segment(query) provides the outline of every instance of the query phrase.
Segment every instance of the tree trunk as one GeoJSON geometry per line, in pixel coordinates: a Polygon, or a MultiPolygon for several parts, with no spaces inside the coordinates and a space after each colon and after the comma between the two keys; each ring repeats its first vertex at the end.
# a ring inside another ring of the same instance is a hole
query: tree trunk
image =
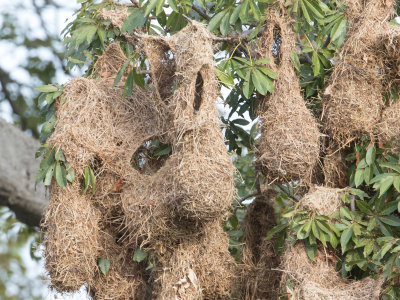
{"type": "Polygon", "coordinates": [[[34,176],[39,168],[40,159],[35,159],[35,153],[39,146],[39,142],[7,122],[0,118],[0,205],[8,206],[11,210],[15,212],[17,218],[22,222],[32,226],[38,226],[45,208],[48,202],[48,195],[43,184],[37,184],[36,189],[34,176]]]}

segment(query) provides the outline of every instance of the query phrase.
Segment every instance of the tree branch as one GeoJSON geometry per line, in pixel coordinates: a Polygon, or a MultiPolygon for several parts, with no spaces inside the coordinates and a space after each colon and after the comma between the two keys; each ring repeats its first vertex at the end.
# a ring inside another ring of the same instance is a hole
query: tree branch
{"type": "Polygon", "coordinates": [[[0,145],[0,205],[8,206],[11,210],[15,212],[17,218],[22,222],[32,226],[38,226],[45,208],[48,202],[48,196],[43,185],[39,183],[35,190],[35,183],[34,176],[39,167],[39,161],[35,159],[35,153],[39,145],[38,141],[28,136],[20,130],[0,118],[0,139],[2,142],[0,145]]]}

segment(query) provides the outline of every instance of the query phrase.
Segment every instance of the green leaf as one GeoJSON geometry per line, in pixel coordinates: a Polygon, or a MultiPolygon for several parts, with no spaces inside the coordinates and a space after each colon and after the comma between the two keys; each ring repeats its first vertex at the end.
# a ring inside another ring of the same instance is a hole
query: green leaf
{"type": "Polygon", "coordinates": [[[399,173],[400,173],[400,166],[397,164],[392,163],[388,162],[381,162],[383,163],[379,163],[380,167],[385,167],[393,170],[399,173]]]}
{"type": "Polygon", "coordinates": [[[137,85],[142,88],[146,86],[145,85],[144,75],[142,74],[137,73],[136,68],[134,68],[132,69],[133,75],[133,79],[136,85],[137,85]]]}
{"type": "Polygon", "coordinates": [[[92,194],[96,193],[95,192],[95,177],[93,172],[91,168],[89,168],[89,171],[90,183],[92,187],[92,194]]]}
{"type": "Polygon", "coordinates": [[[66,179],[70,182],[72,183],[73,182],[75,178],[74,171],[70,164],[66,163],[65,163],[67,174],[66,179]]]}
{"type": "Polygon", "coordinates": [[[366,161],[369,166],[375,161],[376,154],[376,150],[374,145],[372,146],[367,150],[366,157],[366,161]]]}
{"type": "Polygon", "coordinates": [[[56,176],[56,180],[59,186],[62,187],[66,187],[67,181],[66,176],[66,172],[64,167],[60,165],[59,161],[56,165],[56,169],[55,172],[56,176]]]}
{"type": "Polygon", "coordinates": [[[234,123],[240,125],[245,126],[249,124],[249,121],[244,119],[236,119],[232,121],[234,123]]]}
{"type": "Polygon", "coordinates": [[[55,158],[58,162],[59,161],[65,162],[65,157],[61,149],[62,148],[58,148],[58,149],[55,153],[55,158]]]}
{"type": "Polygon", "coordinates": [[[262,66],[257,66],[258,71],[259,70],[272,79],[277,79],[278,77],[277,73],[276,73],[270,69],[267,68],[262,66]]]}
{"type": "Polygon", "coordinates": [[[138,27],[142,27],[145,24],[146,20],[142,9],[136,9],[127,17],[122,26],[121,31],[123,33],[125,32],[132,33],[133,30],[138,27]]]}
{"type": "Polygon", "coordinates": [[[59,90],[58,89],[56,86],[52,85],[43,85],[35,88],[37,89],[36,90],[43,93],[55,92],[59,90]]]}
{"type": "Polygon", "coordinates": [[[221,11],[212,17],[212,18],[209,22],[208,26],[208,30],[213,31],[217,28],[220,23],[226,12],[225,11],[221,11]]]}
{"type": "Polygon", "coordinates": [[[265,75],[264,75],[256,69],[253,69],[251,73],[252,75],[252,82],[253,82],[256,89],[261,95],[266,95],[267,91],[267,89],[265,85],[264,84],[264,80],[263,80],[265,75]]]}
{"type": "Polygon", "coordinates": [[[227,34],[228,33],[230,29],[230,25],[229,21],[230,17],[229,13],[226,13],[224,17],[222,19],[220,25],[220,31],[223,36],[227,34]]]}
{"type": "Polygon", "coordinates": [[[168,0],[168,3],[170,7],[173,11],[178,12],[178,8],[175,0],[168,0]]]}
{"type": "Polygon", "coordinates": [[[154,156],[158,156],[167,155],[172,152],[172,148],[170,144],[166,144],[162,146],[154,153],[154,156]]]}
{"type": "Polygon", "coordinates": [[[88,188],[89,184],[89,167],[85,167],[84,174],[84,185],[83,194],[85,194],[88,188]]]}
{"type": "Polygon", "coordinates": [[[253,87],[252,85],[250,75],[251,77],[251,71],[247,71],[246,78],[246,79],[243,86],[243,93],[246,98],[249,99],[253,93],[254,88],[253,87]]]}
{"type": "Polygon", "coordinates": [[[320,71],[320,61],[318,55],[319,54],[315,51],[314,51],[312,56],[312,60],[313,66],[312,65],[313,71],[314,76],[318,76],[318,75],[320,71]]]}
{"type": "Polygon", "coordinates": [[[56,163],[53,163],[47,170],[46,176],[45,177],[44,184],[45,186],[49,186],[51,183],[52,178],[54,174],[54,171],[56,167],[56,163]]]}
{"type": "Polygon", "coordinates": [[[288,224],[281,224],[279,225],[278,225],[274,227],[268,232],[266,238],[264,239],[268,240],[272,239],[275,234],[280,232],[284,230],[288,227],[288,224]]]}
{"type": "Polygon", "coordinates": [[[392,176],[388,176],[387,178],[383,179],[380,183],[380,189],[379,187],[380,193],[380,197],[392,186],[394,179],[394,177],[392,176]]]}
{"type": "Polygon", "coordinates": [[[356,187],[357,187],[363,183],[364,179],[364,169],[357,169],[355,173],[354,179],[354,183],[356,187]]]}
{"type": "Polygon", "coordinates": [[[400,176],[394,176],[393,179],[394,177],[393,184],[394,188],[400,193],[400,176]]]}
{"type": "Polygon", "coordinates": [[[300,4],[300,6],[302,10],[304,17],[309,25],[312,26],[313,26],[314,22],[311,19],[308,12],[306,7],[304,3],[304,0],[299,0],[300,4]]]}
{"type": "Polygon", "coordinates": [[[135,252],[133,256],[133,260],[137,262],[141,262],[147,258],[147,253],[141,249],[139,247],[135,252]]]}
{"type": "Polygon", "coordinates": [[[134,74],[133,73],[133,68],[129,73],[127,77],[127,79],[124,86],[123,93],[123,99],[132,95],[133,89],[133,78],[134,74]]]}
{"type": "Polygon", "coordinates": [[[360,211],[364,213],[369,215],[373,214],[371,209],[365,201],[360,200],[356,200],[357,207],[361,210],[360,211]]]}
{"type": "Polygon", "coordinates": [[[162,11],[163,13],[164,0],[158,0],[156,7],[156,15],[159,15],[162,11]]]}
{"type": "Polygon", "coordinates": [[[110,261],[106,259],[102,258],[99,258],[97,262],[99,267],[101,271],[104,275],[107,275],[108,272],[110,267],[110,261]]]}
{"type": "Polygon", "coordinates": [[[90,44],[93,40],[94,37],[96,33],[98,28],[96,27],[98,26],[92,25],[90,27],[89,25],[86,31],[86,39],[88,44],[90,44]]]}
{"type": "Polygon", "coordinates": [[[131,61],[129,58],[123,65],[121,68],[118,72],[114,80],[113,87],[115,87],[119,82],[120,81],[125,70],[128,66],[131,61]]]}
{"type": "Polygon", "coordinates": [[[145,16],[148,16],[155,7],[156,7],[157,3],[160,0],[149,0],[148,4],[147,4],[145,12],[145,16]]]}
{"type": "Polygon", "coordinates": [[[346,249],[346,247],[351,238],[353,234],[353,227],[351,226],[349,227],[343,231],[341,236],[340,240],[342,251],[342,253],[345,253],[346,249]]]}
{"type": "Polygon", "coordinates": [[[216,67],[215,70],[216,75],[217,77],[220,81],[221,82],[228,87],[233,87],[234,85],[234,81],[232,77],[228,74],[222,71],[216,67]]]}
{"type": "Polygon", "coordinates": [[[319,11],[319,7],[315,6],[314,3],[308,2],[308,0],[302,0],[313,13],[316,17],[321,19],[325,17],[324,16],[320,10],[319,11]]]}
{"type": "Polygon", "coordinates": [[[380,216],[379,219],[382,222],[388,225],[396,227],[400,226],[400,218],[399,218],[395,216],[380,216]]]}
{"type": "Polygon", "coordinates": [[[240,9],[241,11],[241,5],[243,4],[239,4],[234,10],[230,17],[230,20],[229,21],[231,25],[234,25],[237,21],[239,17],[240,9]]]}
{"type": "Polygon", "coordinates": [[[343,16],[340,20],[340,21],[338,20],[333,27],[331,33],[331,41],[334,42],[338,40],[341,36],[345,34],[346,30],[347,23],[347,19],[343,16]]]}

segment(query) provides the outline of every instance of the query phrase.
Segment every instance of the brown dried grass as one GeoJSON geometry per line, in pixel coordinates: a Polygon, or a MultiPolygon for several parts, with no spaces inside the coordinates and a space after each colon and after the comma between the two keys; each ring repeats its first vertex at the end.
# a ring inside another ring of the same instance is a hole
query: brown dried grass
{"type": "Polygon", "coordinates": [[[286,251],[282,259],[282,270],[283,274],[281,283],[282,287],[287,293],[292,300],[350,300],[379,299],[379,296],[383,289],[383,277],[376,280],[369,278],[357,281],[347,280],[342,278],[335,268],[335,257],[328,254],[324,255],[322,251],[319,251],[314,262],[310,260],[306,253],[303,243],[298,242],[294,247],[289,247],[286,251]],[[288,280],[290,280],[292,287],[285,286],[288,280]]]}
{"type": "Polygon", "coordinates": [[[259,155],[258,162],[260,168],[270,181],[276,180],[283,181],[303,180],[311,183],[312,172],[319,159],[319,143],[320,133],[316,122],[312,114],[307,108],[303,99],[297,77],[292,64],[290,56],[291,51],[295,51],[295,35],[286,16],[282,15],[277,11],[271,11],[266,22],[268,27],[261,38],[259,49],[262,57],[270,58],[272,64],[268,66],[278,74],[278,78],[274,83],[275,90],[272,95],[267,97],[262,103],[260,112],[261,128],[261,136],[258,148],[259,155]],[[279,36],[281,40],[280,48],[276,44],[279,36]],[[280,53],[274,55],[271,49],[280,53]]]}
{"type": "Polygon", "coordinates": [[[393,66],[397,60],[393,54],[398,52],[398,39],[400,30],[388,24],[389,19],[394,14],[393,1],[345,1],[349,8],[349,23],[348,34],[337,60],[334,70],[323,96],[323,122],[327,133],[341,144],[346,144],[351,140],[359,137],[364,134],[372,133],[379,120],[383,105],[382,96],[396,80],[397,72],[393,73],[393,66]]]}
{"type": "Polygon", "coordinates": [[[233,258],[228,251],[228,239],[220,221],[212,221],[202,232],[202,236],[197,240],[191,239],[183,240],[173,253],[172,255],[162,258],[162,269],[158,271],[158,276],[155,280],[157,287],[158,295],[157,299],[188,299],[228,299],[235,284],[235,263],[233,258]]]}
{"type": "Polygon", "coordinates": [[[115,242],[115,233],[106,229],[102,233],[101,241],[102,249],[99,254],[102,258],[107,259],[110,263],[110,268],[106,275],[102,274],[99,269],[94,277],[89,283],[89,293],[97,300],[107,300],[111,299],[122,300],[140,300],[144,299],[146,285],[143,276],[143,268],[136,262],[132,260],[134,249],[128,248],[124,244],[120,245],[115,242]]]}
{"type": "Polygon", "coordinates": [[[233,176],[234,170],[230,157],[227,153],[219,127],[215,103],[218,93],[218,85],[215,77],[212,46],[212,36],[202,24],[194,22],[177,34],[168,38],[142,37],[144,46],[150,39],[154,48],[145,48],[151,67],[152,87],[144,89],[134,88],[132,96],[122,99],[122,84],[112,88],[117,69],[126,59],[118,44],[112,44],[98,60],[95,66],[95,74],[102,78],[78,78],[71,81],[56,104],[57,121],[55,130],[48,142],[52,146],[61,148],[76,174],[73,194],[57,188],[52,197],[45,224],[47,231],[46,240],[47,268],[58,291],[74,291],[87,281],[89,291],[98,299],[142,299],[145,288],[144,273],[132,260],[134,249],[139,246],[157,251],[161,258],[170,254],[171,260],[165,262],[180,275],[191,268],[196,272],[201,288],[202,297],[210,299],[228,297],[233,270],[233,263],[228,251],[228,241],[220,227],[221,220],[226,215],[234,194],[233,176]],[[146,169],[132,165],[133,158],[146,142],[155,138],[173,147],[170,155],[153,163],[146,159],[146,169]],[[96,191],[94,195],[82,196],[80,191],[85,166],[91,166],[96,177],[96,191]],[[64,234],[77,253],[75,257],[53,245],[56,240],[64,234]],[[95,262],[100,256],[111,261],[110,271],[105,277],[99,270],[95,262]],[[74,217],[66,220],[55,215],[58,206],[74,217]],[[69,283],[70,272],[75,271],[68,261],[78,266],[81,273],[75,274],[76,281],[69,283]],[[173,75],[174,79],[157,76],[155,72],[173,75]],[[75,224],[83,223],[94,228],[79,228],[75,224]],[[97,213],[88,219],[91,207],[97,213]],[[69,229],[77,227],[71,234],[66,234],[69,229]],[[89,261],[87,267],[79,259],[89,261]],[[79,251],[84,252],[84,256],[78,257],[79,251]],[[162,56],[169,60],[157,60],[162,56]],[[75,219],[80,222],[70,224],[75,219]],[[156,49],[157,42],[162,46],[156,49]]]}
{"type": "Polygon", "coordinates": [[[300,202],[300,206],[305,209],[314,210],[319,214],[329,216],[339,209],[342,206],[341,195],[346,192],[346,189],[331,188],[320,186],[315,186],[310,189],[309,193],[302,198],[300,202]]]}
{"type": "Polygon", "coordinates": [[[256,198],[248,207],[244,223],[244,229],[242,255],[242,265],[240,265],[240,285],[241,299],[251,300],[256,299],[278,299],[278,295],[280,290],[280,284],[281,272],[272,269],[278,268],[280,264],[280,255],[274,252],[274,240],[265,240],[267,233],[276,225],[272,203],[276,193],[274,190],[267,190],[263,195],[256,198]]]}
{"type": "Polygon", "coordinates": [[[95,255],[100,248],[99,239],[99,225],[100,215],[91,202],[89,197],[81,195],[81,190],[79,184],[75,182],[66,189],[60,188],[54,182],[51,187],[51,198],[41,227],[46,230],[46,238],[44,242],[45,250],[44,255],[46,262],[45,266],[51,280],[51,287],[61,292],[71,292],[76,291],[93,277],[97,269],[97,264],[95,255]]]}
{"type": "Polygon", "coordinates": [[[348,186],[347,171],[348,167],[348,163],[345,159],[346,155],[346,150],[340,147],[334,143],[331,143],[324,152],[325,152],[325,156],[323,158],[323,165],[324,185],[328,187],[335,188],[337,187],[342,188],[348,186]]]}

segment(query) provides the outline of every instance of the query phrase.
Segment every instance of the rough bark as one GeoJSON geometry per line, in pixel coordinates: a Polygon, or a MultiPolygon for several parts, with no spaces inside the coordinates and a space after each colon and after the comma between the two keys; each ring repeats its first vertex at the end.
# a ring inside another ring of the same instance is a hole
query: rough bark
{"type": "Polygon", "coordinates": [[[48,202],[48,195],[43,184],[37,184],[36,189],[34,176],[39,168],[39,160],[35,160],[35,153],[39,146],[39,142],[7,122],[0,118],[0,205],[8,206],[16,215],[18,219],[22,222],[32,226],[38,226],[45,208],[48,202]]]}

